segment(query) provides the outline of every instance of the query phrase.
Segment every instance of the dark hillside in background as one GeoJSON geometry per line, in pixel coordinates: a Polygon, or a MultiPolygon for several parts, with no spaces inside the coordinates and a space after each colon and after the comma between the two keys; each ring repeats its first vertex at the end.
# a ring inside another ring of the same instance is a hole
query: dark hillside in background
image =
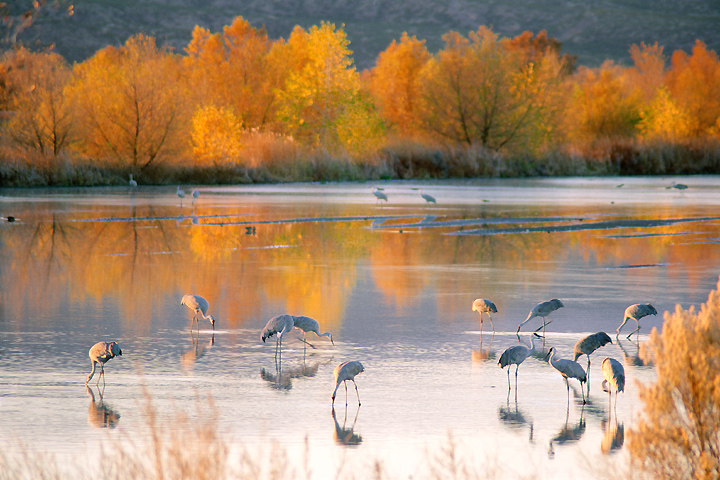
{"type": "Polygon", "coordinates": [[[563,43],[563,52],[577,55],[579,64],[595,67],[607,58],[629,65],[629,45],[658,42],[669,56],[676,49],[690,50],[696,39],[704,41],[711,50],[720,51],[720,4],[717,0],[662,0],[650,2],[642,0],[584,2],[555,0],[453,0],[441,1],[419,0],[396,1],[384,0],[250,0],[242,1],[220,0],[80,0],[74,3],[74,14],[69,17],[60,10],[44,14],[18,38],[33,49],[54,43],[56,51],[72,62],[82,61],[107,45],[121,45],[134,33],[145,33],[181,52],[190,41],[192,30],[196,24],[217,32],[239,15],[257,27],[264,25],[272,38],[287,37],[296,24],[306,28],[325,20],[345,27],[357,67],[361,70],[372,67],[378,54],[405,31],[427,41],[428,50],[435,52],[443,45],[441,36],[452,29],[465,35],[485,24],[502,36],[511,37],[528,30],[536,33],[543,29],[563,43]]]}

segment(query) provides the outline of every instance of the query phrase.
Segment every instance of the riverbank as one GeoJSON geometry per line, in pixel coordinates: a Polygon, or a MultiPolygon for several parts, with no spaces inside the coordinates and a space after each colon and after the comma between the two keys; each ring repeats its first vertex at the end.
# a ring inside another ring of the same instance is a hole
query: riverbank
{"type": "Polygon", "coordinates": [[[308,152],[288,158],[271,157],[252,167],[240,162],[218,166],[194,166],[188,162],[165,162],[142,168],[70,156],[46,157],[4,153],[0,167],[0,187],[47,187],[116,186],[127,185],[130,173],[139,185],[195,184],[222,185],[265,183],[383,180],[416,179],[513,178],[544,176],[603,176],[720,174],[720,140],[692,140],[681,142],[651,142],[635,140],[608,141],[595,143],[583,150],[557,149],[537,155],[505,154],[476,147],[432,147],[416,144],[398,144],[384,148],[373,156],[359,160],[318,151],[308,152]]]}

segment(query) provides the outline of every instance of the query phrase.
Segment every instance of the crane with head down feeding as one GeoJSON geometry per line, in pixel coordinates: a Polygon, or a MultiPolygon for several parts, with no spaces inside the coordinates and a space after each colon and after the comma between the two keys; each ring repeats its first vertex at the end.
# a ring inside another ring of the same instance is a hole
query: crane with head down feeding
{"type": "Polygon", "coordinates": [[[101,371],[96,385],[98,385],[101,377],[105,386],[104,371],[104,364],[111,359],[117,356],[122,356],[122,351],[117,342],[108,342],[102,341],[97,343],[89,350],[89,354],[92,364],[92,369],[85,382],[86,385],[92,378],[96,370],[97,365],[101,365],[101,371]]]}
{"type": "Polygon", "coordinates": [[[590,367],[590,354],[608,343],[612,343],[611,338],[604,332],[597,332],[597,333],[589,335],[579,340],[574,347],[574,361],[577,361],[581,355],[586,355],[588,360],[587,372],[589,373],[590,367]]]}
{"type": "Polygon", "coordinates": [[[625,381],[625,374],[623,366],[620,362],[607,356],[602,363],[602,369],[605,379],[602,383],[602,390],[608,392],[610,401],[612,391],[615,392],[616,404],[617,402],[617,393],[624,391],[625,381]]]}
{"type": "Polygon", "coordinates": [[[640,319],[648,315],[657,315],[657,311],[654,306],[649,303],[645,304],[634,304],[627,307],[624,313],[623,321],[616,331],[616,336],[619,337],[619,333],[622,327],[631,319],[636,321],[636,329],[627,336],[628,340],[632,334],[636,332],[639,334],[640,327],[639,322],[640,319]]]}
{"type": "Polygon", "coordinates": [[[336,382],[336,386],[332,395],[332,400],[333,406],[337,390],[339,387],[340,383],[344,383],[346,396],[346,407],[347,405],[347,386],[346,381],[351,380],[355,386],[359,407],[361,404],[358,390],[354,379],[356,375],[364,372],[364,368],[360,361],[348,361],[340,364],[334,369],[333,374],[336,382]]]}
{"type": "Polygon", "coordinates": [[[536,332],[542,328],[544,337],[545,333],[545,327],[552,322],[552,318],[550,321],[546,321],[549,314],[560,308],[564,307],[564,305],[558,298],[537,304],[533,307],[528,316],[518,327],[517,331],[519,332],[521,327],[530,320],[535,317],[543,317],[543,325],[534,331],[536,332]]]}
{"type": "Polygon", "coordinates": [[[269,320],[261,332],[261,338],[264,344],[266,339],[276,334],[276,358],[279,350],[281,352],[283,335],[294,328],[294,323],[293,316],[286,314],[282,314],[274,317],[269,320]]]}
{"type": "Polygon", "coordinates": [[[483,313],[487,314],[490,320],[493,333],[495,333],[494,326],[490,313],[497,313],[497,308],[493,302],[489,300],[480,298],[473,301],[472,307],[472,311],[476,311],[480,314],[481,328],[481,332],[482,334],[483,313]]]}
{"type": "Polygon", "coordinates": [[[210,321],[210,322],[214,331],[215,319],[212,315],[206,315],[209,308],[209,304],[207,300],[201,296],[190,294],[185,294],[181,300],[181,305],[184,305],[194,312],[193,321],[191,325],[191,331],[194,324],[197,323],[199,328],[199,321],[198,317],[200,316],[204,319],[210,321]]]}
{"type": "Polygon", "coordinates": [[[312,344],[308,343],[305,339],[307,332],[313,332],[319,337],[329,337],[333,346],[334,344],[332,334],[328,332],[322,333],[319,332],[319,323],[315,319],[305,316],[293,316],[294,327],[300,329],[304,332],[302,341],[313,348],[315,348],[312,344]]]}

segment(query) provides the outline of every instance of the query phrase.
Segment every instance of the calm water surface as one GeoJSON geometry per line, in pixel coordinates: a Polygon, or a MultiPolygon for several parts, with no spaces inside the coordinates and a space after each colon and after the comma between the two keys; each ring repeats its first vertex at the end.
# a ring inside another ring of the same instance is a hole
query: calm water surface
{"type": "MultiPolygon", "coordinates": [[[[641,320],[640,344],[653,327],[661,327],[663,312],[702,304],[718,281],[720,253],[720,179],[716,177],[478,181],[439,183],[380,183],[390,202],[377,206],[369,184],[197,187],[201,197],[192,205],[189,185],[182,207],[173,187],[108,188],[64,190],[0,190],[0,216],[17,218],[0,223],[0,441],[4,449],[23,444],[73,462],[90,462],[101,446],[139,436],[145,425],[143,384],[157,409],[169,418],[214,399],[222,432],[233,447],[283,449],[298,470],[306,455],[314,478],[367,477],[378,459],[391,478],[425,478],[451,436],[468,467],[500,477],[593,478],[628,464],[625,437],[641,413],[637,384],[653,381],[653,368],[639,361],[637,339],[606,346],[592,356],[588,405],[582,406],[579,383],[571,381],[570,400],[561,376],[540,358],[530,358],[520,367],[517,388],[508,393],[507,374],[496,365],[502,350],[518,343],[516,328],[536,303],[558,297],[566,306],[551,315],[544,350],[553,345],[563,359],[571,356],[574,343],[588,333],[615,331],[628,304],[651,302],[660,314],[641,320]],[[259,333],[269,318],[280,313],[311,316],[334,335],[334,347],[327,338],[307,337],[315,348],[304,346],[295,330],[285,340],[280,361],[275,362],[275,343],[263,344],[259,333]],[[99,340],[119,341],[124,355],[107,363],[105,392],[83,386],[90,367],[87,350],[99,340]],[[351,384],[347,410],[342,386],[333,413],[330,396],[334,387],[332,370],[340,361],[361,360],[367,371],[356,378],[362,404],[359,408],[351,384]],[[601,387],[601,360],[607,355],[623,362],[628,380],[614,414],[601,387]],[[205,296],[217,321],[215,332],[206,321],[194,335],[189,332],[191,312],[179,303],[185,292],[205,296]],[[483,329],[470,304],[479,296],[496,302],[495,336],[486,318],[483,329]],[[437,204],[425,205],[416,187],[436,197],[437,204]],[[690,185],[685,191],[666,188],[673,180],[690,185]]],[[[529,345],[527,333],[542,325],[537,318],[523,327],[522,341],[529,345]]]]}

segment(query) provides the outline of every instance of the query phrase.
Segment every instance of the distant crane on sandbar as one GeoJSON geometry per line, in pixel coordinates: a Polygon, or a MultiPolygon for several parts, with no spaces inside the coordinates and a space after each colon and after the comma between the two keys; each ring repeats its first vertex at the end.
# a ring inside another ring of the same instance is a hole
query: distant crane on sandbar
{"type": "Polygon", "coordinates": [[[636,329],[630,333],[627,337],[628,340],[633,333],[638,332],[638,337],[640,328],[639,320],[645,316],[650,315],[657,315],[657,311],[654,306],[649,303],[644,304],[634,304],[627,307],[624,313],[623,321],[616,331],[616,336],[619,336],[619,333],[622,327],[631,319],[636,321],[636,329]]]}
{"type": "Polygon", "coordinates": [[[332,404],[334,405],[337,390],[341,382],[345,384],[346,402],[347,407],[347,386],[346,381],[351,380],[355,386],[359,407],[361,404],[358,390],[354,379],[356,375],[364,372],[364,368],[360,361],[348,361],[340,364],[334,369],[333,374],[336,382],[336,386],[332,396],[332,404]]]}
{"type": "Polygon", "coordinates": [[[200,194],[198,190],[193,190],[191,194],[192,198],[193,197],[192,204],[194,207],[195,201],[199,198],[199,194],[200,194]]]}
{"type": "Polygon", "coordinates": [[[178,187],[177,185],[176,194],[180,199],[180,205],[182,209],[182,201],[185,197],[185,192],[182,190],[181,190],[179,186],[178,187]]]}
{"type": "Polygon", "coordinates": [[[137,183],[133,178],[133,174],[129,174],[129,186],[132,187],[137,187],[137,183]]]}
{"type": "Polygon", "coordinates": [[[586,403],[583,385],[587,379],[586,372],[580,364],[572,360],[566,359],[555,359],[553,355],[557,352],[554,347],[550,347],[547,358],[552,367],[556,369],[563,377],[568,391],[568,403],[569,401],[569,383],[568,378],[574,378],[578,379],[581,385],[581,391],[583,398],[583,404],[586,403]]]}
{"type": "Polygon", "coordinates": [[[429,203],[437,204],[436,199],[432,196],[426,193],[425,194],[421,188],[420,193],[421,197],[426,201],[426,204],[431,204],[429,203]]]}
{"type": "Polygon", "coordinates": [[[546,322],[546,317],[551,313],[560,308],[564,307],[564,305],[558,298],[537,304],[533,307],[528,316],[518,327],[517,331],[519,332],[521,327],[531,319],[538,316],[543,318],[543,325],[534,331],[536,332],[542,328],[544,337],[545,333],[545,327],[553,321],[551,320],[546,322]]]}
{"type": "Polygon", "coordinates": [[[383,192],[377,187],[373,187],[373,191],[372,192],[374,196],[375,196],[377,200],[376,204],[383,200],[387,203],[388,199],[387,195],[383,192]]]}
{"type": "Polygon", "coordinates": [[[122,351],[117,342],[108,342],[102,341],[97,343],[89,350],[89,354],[92,364],[92,369],[86,380],[85,385],[91,380],[96,370],[97,365],[101,365],[101,371],[96,384],[97,386],[101,377],[103,379],[103,383],[105,386],[104,371],[104,364],[111,359],[117,356],[122,356],[122,351]]]}
{"type": "Polygon", "coordinates": [[[215,319],[212,315],[207,315],[209,304],[207,300],[201,296],[190,294],[185,294],[181,300],[181,305],[184,305],[194,312],[193,320],[193,324],[191,324],[191,331],[194,323],[197,323],[199,328],[199,322],[198,317],[201,316],[206,320],[210,321],[210,322],[214,331],[215,319]]]}

